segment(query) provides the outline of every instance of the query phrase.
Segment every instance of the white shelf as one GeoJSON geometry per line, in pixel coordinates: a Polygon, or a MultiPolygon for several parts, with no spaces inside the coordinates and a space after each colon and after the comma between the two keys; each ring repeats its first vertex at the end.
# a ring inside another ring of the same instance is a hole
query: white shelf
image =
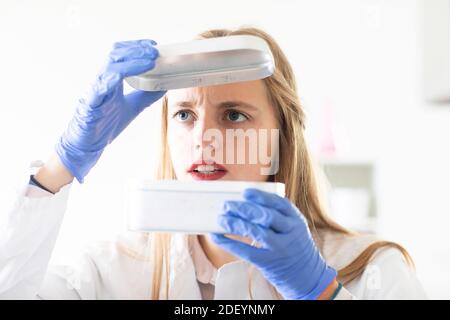
{"type": "Polygon", "coordinates": [[[374,162],[367,159],[353,159],[334,158],[332,159],[322,159],[320,164],[330,184],[330,204],[331,215],[340,223],[344,226],[357,231],[368,232],[374,232],[376,228],[377,215],[376,208],[375,179],[374,174],[375,170],[375,166],[374,162]]]}

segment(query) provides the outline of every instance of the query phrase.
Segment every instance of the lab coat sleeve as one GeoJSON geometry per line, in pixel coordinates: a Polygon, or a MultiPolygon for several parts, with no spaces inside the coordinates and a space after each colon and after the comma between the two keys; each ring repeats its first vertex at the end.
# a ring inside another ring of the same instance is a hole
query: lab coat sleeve
{"type": "Polygon", "coordinates": [[[415,272],[411,266],[409,266],[401,252],[394,248],[382,248],[377,252],[372,260],[365,269],[361,276],[346,287],[349,292],[348,299],[381,300],[409,300],[428,299],[423,287],[417,277],[415,272]]]}
{"type": "Polygon", "coordinates": [[[30,171],[20,180],[20,187],[16,189],[12,197],[8,197],[2,201],[2,208],[0,212],[0,299],[36,299],[43,282],[66,208],[71,184],[62,187],[58,193],[52,194],[34,186],[28,184],[30,171]],[[6,205],[3,201],[10,201],[6,205]]]}
{"type": "Polygon", "coordinates": [[[68,265],[50,265],[45,275],[44,281],[40,287],[36,298],[44,300],[52,299],[65,300],[77,300],[81,299],[86,300],[90,300],[99,299],[98,288],[101,288],[101,280],[98,269],[93,258],[85,251],[74,264],[68,265]]]}

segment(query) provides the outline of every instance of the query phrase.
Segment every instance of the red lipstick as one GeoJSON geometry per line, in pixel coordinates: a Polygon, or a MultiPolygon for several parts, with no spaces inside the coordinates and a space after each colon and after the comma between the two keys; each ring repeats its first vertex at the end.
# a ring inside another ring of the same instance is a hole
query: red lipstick
{"type": "Polygon", "coordinates": [[[224,166],[221,165],[214,162],[207,162],[203,160],[200,162],[192,164],[190,168],[188,169],[188,173],[192,176],[194,180],[217,180],[222,178],[227,172],[224,166]]]}

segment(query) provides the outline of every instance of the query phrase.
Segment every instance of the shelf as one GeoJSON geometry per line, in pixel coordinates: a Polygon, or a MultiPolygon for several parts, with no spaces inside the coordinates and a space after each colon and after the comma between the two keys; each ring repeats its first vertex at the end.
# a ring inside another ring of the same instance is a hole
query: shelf
{"type": "Polygon", "coordinates": [[[374,163],[368,160],[358,159],[329,159],[322,160],[320,164],[331,188],[329,200],[330,212],[331,216],[344,226],[359,231],[371,232],[375,230],[376,222],[376,200],[374,176],[375,168],[374,163]]]}

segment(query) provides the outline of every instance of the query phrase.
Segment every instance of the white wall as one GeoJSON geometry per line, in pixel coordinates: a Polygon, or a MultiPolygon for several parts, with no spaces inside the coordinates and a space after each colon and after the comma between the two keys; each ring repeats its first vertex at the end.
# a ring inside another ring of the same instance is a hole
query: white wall
{"type": "MultiPolygon", "coordinates": [[[[331,103],[335,111],[338,133],[339,156],[351,159],[360,158],[373,160],[377,166],[378,206],[380,218],[379,229],[384,236],[403,243],[415,258],[419,275],[431,297],[450,298],[447,289],[450,285],[446,272],[450,267],[450,241],[447,233],[450,211],[448,196],[450,176],[450,155],[447,139],[450,135],[450,106],[433,106],[422,103],[422,47],[421,0],[377,0],[243,1],[229,0],[219,5],[210,1],[132,1],[112,3],[108,1],[1,1],[0,6],[0,58],[2,105],[0,109],[1,181],[5,191],[20,175],[25,176],[27,163],[33,159],[46,160],[53,145],[71,117],[76,99],[85,90],[102,63],[113,41],[151,37],[162,44],[190,39],[197,33],[210,27],[236,27],[243,24],[253,24],[270,32],[285,50],[297,74],[300,94],[311,120],[308,127],[311,144],[317,144],[320,109],[326,103],[331,103]]],[[[53,259],[58,262],[73,258],[71,252],[87,242],[109,236],[122,229],[122,183],[129,176],[150,175],[156,154],[158,125],[157,106],[148,110],[108,148],[84,185],[74,184],[69,206],[53,259]]]]}

